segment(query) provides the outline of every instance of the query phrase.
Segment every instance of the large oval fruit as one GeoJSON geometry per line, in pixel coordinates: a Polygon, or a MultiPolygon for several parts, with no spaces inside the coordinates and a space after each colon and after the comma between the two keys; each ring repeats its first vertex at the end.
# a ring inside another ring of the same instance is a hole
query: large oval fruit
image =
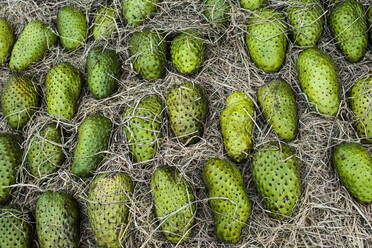
{"type": "Polygon", "coordinates": [[[14,42],[14,38],[13,29],[9,24],[4,18],[0,18],[0,65],[4,63],[4,62],[8,57],[10,53],[14,42]]]}
{"type": "Polygon", "coordinates": [[[94,21],[93,28],[93,36],[95,40],[107,39],[111,38],[112,35],[116,28],[116,20],[119,15],[118,14],[113,6],[106,6],[101,8],[100,8],[96,14],[94,21]]]}
{"type": "Polygon", "coordinates": [[[124,0],[122,3],[123,15],[127,22],[130,26],[135,27],[139,26],[143,24],[146,17],[152,13],[156,11],[159,0],[124,0]]]}

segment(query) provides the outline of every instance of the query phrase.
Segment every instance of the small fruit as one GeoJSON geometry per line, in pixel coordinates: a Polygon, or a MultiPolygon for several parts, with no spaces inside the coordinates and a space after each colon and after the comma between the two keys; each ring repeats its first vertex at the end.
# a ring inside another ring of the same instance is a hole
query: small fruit
{"type": "Polygon", "coordinates": [[[220,120],[221,131],[224,139],[224,146],[227,153],[230,158],[236,162],[240,162],[246,159],[252,148],[252,134],[254,122],[254,105],[251,99],[247,95],[242,92],[233,92],[226,100],[226,108],[222,111],[221,115],[220,120]]]}
{"type": "Polygon", "coordinates": [[[118,17],[118,13],[116,12],[115,8],[110,6],[105,6],[107,7],[102,7],[97,13],[95,19],[93,29],[93,36],[95,40],[105,39],[109,39],[112,35],[116,28],[116,18],[118,17]]]}
{"type": "Polygon", "coordinates": [[[36,88],[37,86],[36,82],[29,78],[24,76],[11,76],[8,80],[1,92],[1,102],[3,113],[6,117],[8,123],[12,128],[16,129],[20,129],[24,127],[28,122],[40,105],[39,96],[36,88]]]}
{"type": "Polygon", "coordinates": [[[362,203],[372,203],[372,159],[368,152],[368,150],[361,145],[356,143],[345,143],[337,146],[335,149],[333,156],[333,163],[336,170],[342,182],[346,188],[350,193],[355,198],[362,203]]]}
{"type": "Polygon", "coordinates": [[[151,190],[154,202],[156,214],[162,223],[161,227],[166,238],[173,243],[182,243],[187,240],[191,232],[191,227],[193,226],[196,210],[195,199],[191,188],[188,182],[183,178],[179,172],[168,167],[159,167],[154,173],[151,180],[151,190]]]}
{"type": "Polygon", "coordinates": [[[263,6],[263,5],[267,3],[267,0],[240,0],[240,4],[242,8],[247,9],[252,11],[257,9],[263,6]]]}
{"type": "Polygon", "coordinates": [[[14,38],[13,29],[9,24],[4,18],[0,18],[0,65],[4,63],[4,62],[8,57],[10,53],[14,43],[14,38]]]}
{"type": "Polygon", "coordinates": [[[186,144],[193,144],[197,142],[203,134],[204,126],[205,121],[208,109],[208,101],[206,91],[201,85],[194,83],[187,82],[183,84],[172,88],[167,95],[166,100],[166,104],[170,125],[172,130],[179,142],[186,144]]]}
{"type": "Polygon", "coordinates": [[[251,213],[251,208],[250,203],[244,188],[243,178],[239,170],[236,165],[229,161],[216,158],[211,158],[206,164],[202,175],[204,183],[209,191],[210,205],[213,211],[214,219],[214,231],[218,239],[221,241],[234,244],[239,241],[242,228],[246,223],[251,213]]]}
{"type": "Polygon", "coordinates": [[[147,16],[156,11],[159,0],[126,0],[122,1],[123,15],[127,22],[130,26],[135,27],[142,25],[147,16]]]}
{"type": "Polygon", "coordinates": [[[213,24],[227,24],[229,21],[229,13],[231,12],[230,1],[231,0],[206,0],[204,3],[204,14],[208,21],[213,24]]]}

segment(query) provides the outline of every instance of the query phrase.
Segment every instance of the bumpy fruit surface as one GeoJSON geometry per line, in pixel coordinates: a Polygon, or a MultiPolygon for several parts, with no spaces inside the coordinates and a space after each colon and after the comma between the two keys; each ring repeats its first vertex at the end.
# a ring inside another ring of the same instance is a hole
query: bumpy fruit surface
{"type": "Polygon", "coordinates": [[[196,209],[195,199],[191,188],[188,182],[183,178],[179,172],[167,167],[159,167],[154,173],[151,180],[151,190],[154,202],[156,215],[160,218],[162,223],[161,227],[166,238],[173,243],[181,243],[188,239],[191,232],[191,227],[193,226],[196,209]]]}
{"type": "Polygon", "coordinates": [[[238,242],[240,238],[241,231],[250,216],[251,210],[250,202],[244,189],[244,184],[242,175],[236,165],[229,161],[216,158],[211,158],[206,164],[203,173],[203,180],[209,192],[210,202],[214,217],[214,230],[217,237],[221,241],[234,244],[238,242]]]}
{"type": "Polygon", "coordinates": [[[7,59],[11,51],[12,47],[14,43],[14,36],[13,29],[9,24],[4,18],[0,18],[0,65],[7,59]]]}
{"type": "Polygon", "coordinates": [[[128,223],[128,219],[130,203],[129,198],[133,192],[133,184],[131,178],[123,173],[105,173],[97,176],[93,181],[90,187],[88,201],[88,214],[90,225],[91,225],[96,242],[101,247],[119,248],[123,247],[123,233],[128,223]]]}
{"type": "Polygon", "coordinates": [[[54,34],[52,30],[43,23],[39,21],[32,21],[26,25],[18,39],[15,44],[12,50],[9,66],[12,72],[17,73],[23,72],[25,70],[33,63],[38,61],[42,59],[47,50],[49,49],[56,43],[58,38],[56,34],[54,34]]]}
{"type": "Polygon", "coordinates": [[[258,149],[258,150],[254,155],[252,165],[252,175],[259,193],[263,199],[266,207],[271,212],[270,214],[273,218],[280,219],[284,219],[292,214],[294,208],[301,196],[301,182],[299,170],[299,162],[290,149],[284,144],[279,145],[278,143],[267,143],[258,149]]]}
{"type": "Polygon", "coordinates": [[[127,107],[123,115],[124,121],[124,128],[127,142],[134,159],[137,162],[142,162],[150,160],[154,157],[158,149],[159,138],[161,137],[161,128],[163,117],[163,109],[161,97],[155,95],[151,95],[145,97],[138,102],[132,102],[130,106],[127,107]]]}
{"type": "Polygon", "coordinates": [[[12,128],[16,129],[20,129],[24,127],[28,122],[40,105],[39,96],[36,88],[37,86],[36,82],[29,78],[24,76],[11,76],[8,80],[1,92],[1,103],[4,115],[5,115],[8,123],[12,128]]]}
{"type": "Polygon", "coordinates": [[[72,166],[72,173],[78,176],[83,177],[88,177],[92,175],[98,166],[102,161],[104,157],[104,151],[108,150],[110,136],[113,123],[107,118],[103,116],[99,115],[90,115],[84,120],[79,128],[78,143],[74,155],[74,160],[72,166]]]}
{"type": "Polygon", "coordinates": [[[36,221],[36,228],[40,247],[43,248],[79,248],[80,230],[80,225],[79,227],[80,217],[78,202],[71,196],[62,192],[55,192],[47,191],[41,195],[37,201],[35,213],[36,221]]]}
{"type": "Polygon", "coordinates": [[[273,80],[269,85],[265,85],[259,88],[258,93],[258,100],[261,106],[264,115],[269,124],[271,125],[277,135],[282,139],[286,141],[290,141],[295,138],[298,130],[298,120],[296,102],[291,88],[289,84],[285,81],[281,79],[273,80]]]}
{"type": "Polygon", "coordinates": [[[363,203],[372,203],[372,159],[368,152],[368,150],[361,145],[356,143],[346,143],[344,144],[338,145],[335,149],[333,156],[333,163],[336,170],[341,180],[346,188],[351,194],[355,198],[359,201],[363,203]]]}
{"type": "Polygon", "coordinates": [[[204,14],[208,21],[213,24],[227,24],[229,21],[229,13],[231,12],[230,1],[231,0],[206,0],[204,3],[204,14]]]}
{"type": "Polygon", "coordinates": [[[123,14],[123,15],[127,22],[130,26],[135,27],[142,25],[147,16],[156,11],[157,7],[156,4],[158,4],[160,0],[125,0],[122,2],[123,14]]]}
{"type": "Polygon", "coordinates": [[[267,0],[240,0],[240,4],[242,8],[247,9],[253,11],[251,10],[255,10],[259,8],[263,5],[267,3],[267,0]]]}
{"type": "Polygon", "coordinates": [[[309,48],[300,54],[297,61],[297,75],[302,89],[312,107],[319,113],[330,116],[336,116],[340,103],[338,74],[334,63],[328,54],[314,48],[309,48]]]}
{"type": "Polygon", "coordinates": [[[118,15],[114,7],[108,6],[107,7],[103,7],[97,12],[94,23],[93,30],[93,36],[95,40],[105,39],[109,39],[112,35],[116,28],[116,19],[118,15]]]}
{"type": "Polygon", "coordinates": [[[246,95],[242,92],[233,92],[226,100],[226,107],[221,114],[220,121],[221,130],[224,140],[224,146],[227,153],[229,157],[233,160],[237,162],[241,162],[247,158],[252,148],[252,134],[254,122],[254,105],[251,99],[246,95]]]}
{"type": "Polygon", "coordinates": [[[204,126],[205,121],[208,109],[208,101],[205,89],[199,84],[188,82],[172,88],[167,95],[166,100],[166,104],[170,125],[173,132],[179,141],[184,144],[193,144],[197,142],[203,134],[204,126]]]}

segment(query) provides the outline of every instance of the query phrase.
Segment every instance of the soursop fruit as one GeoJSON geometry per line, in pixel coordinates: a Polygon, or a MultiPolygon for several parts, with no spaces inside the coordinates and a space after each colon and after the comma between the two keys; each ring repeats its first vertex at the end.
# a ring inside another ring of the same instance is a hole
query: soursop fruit
{"type": "Polygon", "coordinates": [[[8,57],[10,53],[13,46],[15,40],[12,26],[3,18],[0,18],[0,65],[4,63],[4,62],[8,57]]]}
{"type": "Polygon", "coordinates": [[[105,6],[107,7],[102,7],[96,14],[93,26],[93,36],[95,40],[99,40],[103,39],[105,40],[110,39],[112,35],[116,28],[116,20],[119,15],[118,14],[113,6],[105,6]]]}
{"type": "Polygon", "coordinates": [[[267,3],[267,0],[240,0],[240,4],[242,8],[247,9],[252,11],[257,9],[263,6],[263,5],[267,3]]]}
{"type": "Polygon", "coordinates": [[[212,24],[216,25],[221,24],[225,25],[230,22],[229,21],[229,14],[231,11],[230,3],[231,4],[230,0],[206,0],[204,3],[204,14],[208,21],[212,24]]]}
{"type": "Polygon", "coordinates": [[[159,0],[124,0],[122,3],[123,15],[129,25],[130,26],[135,27],[139,26],[143,24],[145,19],[152,13],[156,11],[159,0]]]}

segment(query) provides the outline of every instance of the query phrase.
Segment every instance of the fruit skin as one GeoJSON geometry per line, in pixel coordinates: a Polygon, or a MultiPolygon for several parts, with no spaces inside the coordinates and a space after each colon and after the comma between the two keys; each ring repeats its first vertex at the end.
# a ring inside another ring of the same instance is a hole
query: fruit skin
{"type": "Polygon", "coordinates": [[[252,134],[254,122],[253,123],[254,115],[254,105],[252,101],[245,93],[241,92],[233,92],[226,100],[226,108],[222,111],[221,115],[220,120],[221,131],[223,136],[225,149],[229,157],[233,160],[237,162],[241,162],[245,160],[250,152],[252,148],[252,134]]]}
{"type": "Polygon", "coordinates": [[[29,225],[30,220],[29,216],[17,208],[8,206],[0,207],[0,247],[5,248],[15,248],[13,247],[22,248],[27,248],[31,247],[32,237],[32,229],[30,223],[29,225]]]}
{"type": "Polygon", "coordinates": [[[323,16],[324,11],[321,3],[317,0],[292,0],[289,2],[289,6],[287,10],[288,21],[292,30],[294,40],[299,46],[304,47],[311,47],[315,46],[318,42],[323,32],[324,26],[324,20],[323,16]]]}
{"type": "Polygon", "coordinates": [[[79,71],[69,64],[64,62],[63,62],[50,69],[46,77],[46,92],[47,110],[50,115],[56,118],[60,118],[64,119],[71,120],[75,113],[76,106],[78,99],[80,95],[82,84],[82,77],[79,71]]]}
{"type": "Polygon", "coordinates": [[[168,93],[166,97],[166,106],[171,128],[178,141],[186,145],[193,144],[197,142],[203,134],[204,126],[208,109],[208,101],[206,91],[201,85],[194,83],[187,82],[181,85],[173,87],[168,93]]]}
{"type": "Polygon", "coordinates": [[[332,116],[336,116],[340,103],[338,74],[334,63],[329,55],[315,48],[309,48],[301,53],[298,58],[296,67],[299,82],[303,91],[306,95],[309,102],[315,110],[321,114],[332,116]]]}
{"type": "Polygon", "coordinates": [[[369,25],[370,35],[370,40],[372,40],[372,27],[371,29],[372,25],[372,3],[369,7],[368,13],[367,16],[369,25]]]}
{"type": "Polygon", "coordinates": [[[88,85],[91,92],[94,98],[98,99],[102,99],[107,97],[113,94],[117,88],[118,83],[117,83],[120,77],[121,67],[119,55],[113,50],[109,49],[103,49],[99,47],[94,47],[89,51],[87,59],[88,85]]]}
{"type": "Polygon", "coordinates": [[[229,14],[231,11],[230,3],[231,4],[230,0],[206,0],[204,3],[204,14],[208,21],[213,24],[228,24],[229,22],[229,14]]]}
{"type": "Polygon", "coordinates": [[[243,178],[239,170],[236,165],[229,161],[216,158],[212,158],[206,162],[202,176],[203,181],[209,192],[210,202],[214,217],[214,231],[218,239],[221,241],[234,244],[238,242],[240,238],[240,234],[243,227],[247,221],[251,213],[251,208],[250,203],[244,188],[243,178]]]}
{"type": "Polygon", "coordinates": [[[16,183],[16,176],[18,168],[22,163],[22,151],[20,146],[21,142],[20,137],[10,134],[4,133],[0,133],[0,204],[3,204],[9,200],[11,196],[11,190],[10,186],[16,183]]]}
{"type": "Polygon", "coordinates": [[[97,243],[100,247],[121,248],[123,240],[121,240],[124,231],[128,223],[129,209],[130,203],[129,198],[133,192],[133,183],[130,177],[123,173],[105,173],[97,176],[93,181],[90,187],[88,199],[88,215],[90,224],[92,228],[95,239],[97,243]]]}
{"type": "Polygon", "coordinates": [[[63,248],[68,247],[75,248],[79,247],[80,231],[80,216],[78,203],[73,197],[63,192],[57,192],[47,191],[41,195],[37,201],[35,213],[36,221],[36,227],[40,248],[63,248]]]}
{"type": "Polygon", "coordinates": [[[360,144],[354,143],[345,143],[337,146],[334,151],[333,158],[333,164],[342,182],[351,195],[355,198],[362,203],[372,203],[372,159],[368,152],[369,151],[360,144]]]}
{"type": "Polygon", "coordinates": [[[204,61],[204,53],[205,47],[201,35],[195,32],[189,30],[175,37],[171,43],[170,51],[171,55],[171,59],[173,64],[178,71],[185,75],[189,75],[197,72],[204,61]]]}
{"type": "Polygon", "coordinates": [[[23,30],[17,41],[16,41],[12,50],[9,66],[13,73],[20,73],[27,69],[32,63],[36,62],[41,60],[46,52],[56,43],[58,38],[56,34],[48,27],[43,23],[39,21],[35,20],[27,24],[23,30]]]}
{"type": "Polygon", "coordinates": [[[368,43],[368,32],[367,21],[363,7],[359,2],[352,0],[347,0],[342,3],[338,4],[331,12],[329,22],[332,35],[335,39],[339,48],[349,62],[356,62],[360,60],[364,57],[368,43]]]}
{"type": "Polygon", "coordinates": [[[257,68],[266,72],[277,72],[281,67],[285,58],[287,42],[285,33],[287,29],[284,16],[278,11],[271,9],[259,9],[254,16],[249,19],[249,24],[245,38],[250,55],[257,68]]]}
{"type": "Polygon", "coordinates": [[[55,124],[51,124],[42,129],[39,133],[33,133],[28,151],[27,156],[30,172],[34,177],[38,178],[42,178],[53,173],[57,171],[62,164],[65,159],[65,156],[62,150],[61,130],[57,128],[55,124]]]}
{"type": "Polygon", "coordinates": [[[193,225],[196,212],[196,207],[195,198],[189,184],[179,172],[169,167],[158,167],[152,176],[151,183],[151,189],[157,217],[161,220],[162,224],[161,226],[164,234],[169,241],[180,244],[187,240],[191,232],[191,228],[193,225]]]}
{"type": "Polygon", "coordinates": [[[36,88],[38,83],[27,77],[23,76],[10,76],[6,84],[1,92],[1,102],[3,113],[6,117],[8,124],[14,129],[20,129],[24,127],[28,122],[35,112],[40,106],[40,101],[38,93],[36,88]]]}
{"type": "Polygon", "coordinates": [[[10,53],[14,43],[14,36],[13,29],[9,24],[4,18],[0,18],[0,65],[4,63],[4,62],[8,57],[10,53]]]}
{"type": "Polygon", "coordinates": [[[298,130],[298,117],[297,112],[296,101],[291,88],[289,84],[285,81],[281,79],[271,81],[269,85],[265,85],[259,88],[257,96],[262,109],[264,115],[269,124],[271,125],[277,135],[282,139],[288,142],[292,140],[296,137],[298,130]]]}
{"type": "Polygon", "coordinates": [[[164,74],[166,62],[166,44],[163,35],[149,29],[146,29],[141,32],[134,33],[130,40],[129,49],[135,71],[144,79],[150,81],[154,81],[162,77],[163,73],[164,74]]]}
{"type": "Polygon", "coordinates": [[[300,200],[301,194],[301,182],[299,168],[299,162],[287,145],[275,142],[271,142],[261,146],[254,155],[252,163],[252,175],[258,191],[260,195],[263,199],[266,207],[272,217],[279,220],[284,219],[291,215],[296,204],[300,200]]]}
{"type": "Polygon", "coordinates": [[[103,152],[108,149],[110,136],[113,124],[112,124],[111,120],[101,115],[90,115],[84,120],[79,128],[78,135],[78,143],[74,155],[74,160],[72,166],[72,173],[80,177],[88,177],[92,175],[98,166],[102,161],[104,157],[103,152]]]}
{"type": "Polygon", "coordinates": [[[124,0],[122,3],[123,15],[130,27],[137,27],[143,24],[147,16],[156,11],[157,7],[156,4],[158,4],[160,0],[124,0]]]}
{"type": "Polygon", "coordinates": [[[145,97],[138,102],[132,102],[131,105],[127,107],[123,115],[124,121],[124,128],[126,139],[133,157],[136,162],[144,162],[153,159],[158,150],[159,144],[159,138],[161,138],[161,128],[163,117],[163,110],[162,101],[160,97],[156,95],[150,95],[145,97]]]}
{"type": "Polygon", "coordinates": [[[247,9],[252,11],[257,9],[261,7],[262,6],[267,3],[267,0],[240,0],[240,4],[242,8],[247,9]]]}
{"type": "Polygon", "coordinates": [[[114,7],[110,6],[105,6],[107,7],[102,7],[97,13],[95,19],[93,29],[93,36],[95,40],[105,39],[109,39],[114,31],[116,27],[115,20],[118,16],[118,15],[114,7]]]}
{"type": "Polygon", "coordinates": [[[87,36],[87,25],[85,17],[83,13],[79,11],[75,8],[70,6],[65,6],[60,9],[58,13],[57,20],[57,27],[60,38],[61,43],[64,48],[69,51],[73,50],[80,46],[85,40],[87,36]]]}

